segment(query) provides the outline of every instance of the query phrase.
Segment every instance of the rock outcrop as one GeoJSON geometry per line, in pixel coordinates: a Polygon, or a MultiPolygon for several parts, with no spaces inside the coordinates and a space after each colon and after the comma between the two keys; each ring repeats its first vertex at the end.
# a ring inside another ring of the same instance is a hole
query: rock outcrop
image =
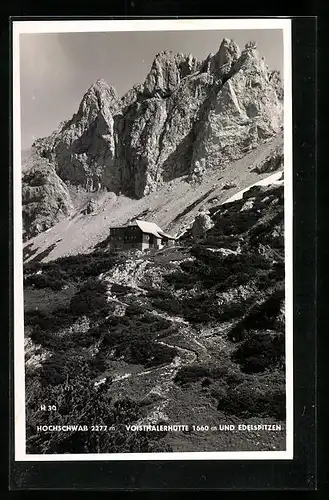
{"type": "Polygon", "coordinates": [[[135,86],[119,99],[114,89],[102,80],[97,80],[88,90],[82,100],[77,113],[69,120],[61,124],[51,136],[37,140],[33,145],[34,155],[47,160],[63,183],[79,186],[88,191],[96,191],[105,188],[115,193],[122,193],[134,198],[140,198],[158,189],[163,183],[185,175],[192,181],[202,182],[198,171],[202,165],[202,177],[212,168],[226,168],[231,161],[242,157],[251,149],[278,132],[282,124],[282,83],[278,72],[269,70],[264,61],[258,54],[254,43],[248,43],[242,53],[234,41],[224,38],[216,54],[211,54],[203,61],[199,61],[191,55],[177,54],[168,51],[157,54],[144,83],[135,86]]]}
{"type": "Polygon", "coordinates": [[[198,61],[191,54],[187,56],[183,54],[175,54],[170,51],[164,51],[156,55],[150,71],[146,78],[144,85],[144,95],[148,97],[158,96],[164,98],[168,97],[180,86],[182,79],[186,77],[197,70],[199,65],[198,61]]]}
{"type": "Polygon", "coordinates": [[[211,58],[210,67],[210,72],[218,73],[220,77],[226,76],[229,77],[233,67],[238,60],[241,54],[239,48],[236,43],[232,40],[224,38],[221,44],[217,53],[211,58]]]}
{"type": "Polygon", "coordinates": [[[247,46],[242,53],[240,57],[230,69],[226,68],[226,81],[211,98],[209,105],[198,125],[198,131],[193,150],[192,167],[204,157],[209,168],[224,168],[228,162],[243,156],[248,151],[264,140],[279,132],[282,121],[283,108],[275,86],[271,85],[270,77],[263,59],[259,55],[255,48],[247,46]]]}
{"type": "Polygon", "coordinates": [[[214,226],[214,224],[208,212],[201,212],[196,218],[193,224],[192,229],[192,235],[194,240],[197,241],[201,239],[206,233],[206,232],[214,226]]]}
{"type": "Polygon", "coordinates": [[[277,170],[283,166],[284,156],[283,146],[279,146],[281,147],[276,148],[274,152],[272,152],[272,154],[267,157],[255,167],[255,171],[260,174],[266,172],[266,173],[273,172],[277,170]]]}
{"type": "Polygon", "coordinates": [[[102,80],[97,80],[88,90],[83,97],[77,113],[71,119],[60,126],[50,137],[37,140],[33,145],[33,149],[41,156],[52,162],[57,173],[63,181],[68,181],[73,184],[80,185],[91,191],[111,185],[111,181],[108,177],[113,163],[115,152],[113,125],[113,114],[118,106],[119,100],[116,95],[115,90],[102,80]]]}
{"type": "Polygon", "coordinates": [[[22,181],[22,202],[23,234],[24,240],[48,229],[72,212],[73,206],[67,186],[56,173],[50,164],[43,160],[38,160],[30,170],[24,173],[22,181]]]}

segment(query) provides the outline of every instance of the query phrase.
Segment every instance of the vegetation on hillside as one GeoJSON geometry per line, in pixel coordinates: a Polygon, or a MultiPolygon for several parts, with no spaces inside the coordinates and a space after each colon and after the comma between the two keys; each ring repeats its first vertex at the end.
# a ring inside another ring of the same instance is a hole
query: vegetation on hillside
{"type": "Polygon", "coordinates": [[[78,254],[73,256],[63,257],[51,262],[44,263],[32,260],[24,265],[24,286],[30,286],[38,289],[43,288],[50,288],[54,290],[61,290],[68,284],[72,282],[78,282],[83,283],[87,278],[96,277],[100,274],[109,270],[125,260],[123,255],[114,251],[106,253],[97,251],[90,254],[78,254]]]}
{"type": "Polygon", "coordinates": [[[40,378],[36,376],[30,376],[27,380],[26,394],[27,404],[27,453],[45,454],[70,453],[107,453],[172,451],[168,445],[161,444],[160,439],[167,433],[163,432],[130,432],[126,430],[125,425],[130,425],[137,421],[143,414],[142,406],[130,399],[124,399],[112,401],[107,392],[108,388],[106,384],[95,387],[87,374],[77,371],[76,375],[68,379],[68,383],[52,384],[41,384],[40,378]],[[88,430],[50,431],[38,431],[37,426],[50,426],[87,426],[88,430]],[[40,407],[43,402],[48,405],[53,405],[57,406],[57,411],[44,411],[40,407]]]}
{"type": "MultiPolygon", "coordinates": [[[[63,289],[73,284],[75,293],[68,296],[67,302],[50,309],[36,308],[25,311],[26,337],[46,354],[37,368],[30,364],[26,370],[28,451],[35,453],[58,453],[162,451],[169,450],[162,441],[163,434],[126,433],[124,424],[135,422],[147,416],[147,406],[131,398],[114,401],[108,391],[112,382],[107,373],[114,362],[138,365],[147,371],[171,364],[179,354],[179,344],[161,342],[160,338],[180,338],[180,326],[172,317],[180,317],[195,332],[205,327],[211,332],[224,325],[221,333],[228,347],[224,357],[210,355],[208,361],[195,360],[192,364],[183,364],[175,371],[172,383],[183,391],[200,392],[217,408],[218,414],[246,418],[256,417],[283,420],[285,416],[285,369],[283,187],[252,189],[240,200],[231,204],[213,208],[210,214],[214,225],[196,242],[188,232],[184,238],[184,252],[174,264],[167,256],[156,259],[152,252],[146,256],[154,273],[161,276],[161,285],[150,277],[141,295],[139,289],[118,280],[110,283],[98,275],[126,269],[127,254],[97,250],[90,254],[67,257],[48,263],[32,262],[24,267],[24,285],[26,291],[53,289],[53,293],[63,294],[63,289]],[[63,425],[69,423],[115,425],[117,431],[104,433],[37,433],[36,426],[48,423],[63,425]],[[58,405],[56,416],[40,412],[41,401],[54,402],[58,405]],[[107,383],[98,386],[94,382],[104,375],[107,383]]],[[[171,254],[174,261],[174,249],[171,254]]]]}

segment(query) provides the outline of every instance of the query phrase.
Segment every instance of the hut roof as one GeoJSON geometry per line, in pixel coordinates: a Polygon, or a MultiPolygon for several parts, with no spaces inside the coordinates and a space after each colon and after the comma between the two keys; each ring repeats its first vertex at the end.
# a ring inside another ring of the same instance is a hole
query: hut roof
{"type": "Polygon", "coordinates": [[[141,230],[141,231],[145,233],[152,234],[158,238],[165,237],[169,239],[174,239],[176,238],[164,232],[157,224],[140,220],[136,220],[135,222],[141,230]]]}

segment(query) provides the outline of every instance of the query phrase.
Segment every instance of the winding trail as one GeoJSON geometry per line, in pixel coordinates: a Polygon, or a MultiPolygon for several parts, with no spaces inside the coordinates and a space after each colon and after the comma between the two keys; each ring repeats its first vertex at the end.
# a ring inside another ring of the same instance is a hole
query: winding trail
{"type": "MultiPolygon", "coordinates": [[[[182,318],[178,317],[172,317],[167,314],[153,310],[148,312],[148,313],[158,318],[160,317],[171,322],[171,324],[168,328],[158,331],[153,341],[161,345],[171,348],[175,348],[178,353],[171,363],[144,370],[140,372],[122,374],[115,376],[112,380],[112,384],[130,378],[139,377],[156,373],[158,374],[162,372],[167,375],[166,380],[162,383],[164,384],[173,378],[174,374],[180,366],[193,363],[199,359],[200,354],[197,349],[177,346],[176,342],[164,341],[173,333],[177,333],[177,326],[180,327],[185,326],[185,328],[189,328],[189,323],[182,318]]],[[[109,301],[114,302],[122,306],[127,307],[127,304],[123,301],[112,295],[110,287],[108,287],[107,297],[109,301]]],[[[193,341],[201,348],[204,353],[207,351],[206,347],[193,338],[193,341]]],[[[101,376],[97,378],[102,378],[106,377],[106,373],[101,376]]],[[[107,280],[106,283],[111,286],[112,283],[107,280]]]]}

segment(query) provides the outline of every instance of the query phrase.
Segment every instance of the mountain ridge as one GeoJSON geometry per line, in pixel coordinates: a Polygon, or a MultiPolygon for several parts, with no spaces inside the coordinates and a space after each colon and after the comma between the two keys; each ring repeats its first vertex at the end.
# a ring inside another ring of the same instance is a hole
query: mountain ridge
{"type": "MultiPolygon", "coordinates": [[[[45,162],[53,168],[53,175],[46,181],[45,200],[54,186],[64,182],[67,188],[62,217],[72,214],[71,188],[90,193],[106,191],[119,195],[123,194],[132,199],[140,199],[160,189],[167,183],[186,175],[192,181],[196,178],[200,181],[216,169],[225,170],[229,165],[280,132],[282,123],[282,87],[279,74],[269,70],[257,52],[255,44],[251,41],[241,52],[235,41],[224,38],[217,52],[208,56],[204,61],[199,61],[192,55],[162,51],[156,55],[144,83],[136,85],[119,99],[114,88],[99,78],[85,92],[78,109],[71,119],[64,121],[50,136],[38,139],[33,143],[31,167],[23,172],[23,182],[26,191],[33,171],[37,172],[33,165],[45,162]]],[[[55,206],[44,222],[42,213],[35,212],[36,222],[24,216],[25,240],[51,227],[58,222],[58,211],[54,202],[49,199],[49,206],[55,206]]],[[[23,212],[31,212],[30,207],[23,207],[23,212]]],[[[29,198],[28,204],[38,202],[29,198]]]]}

